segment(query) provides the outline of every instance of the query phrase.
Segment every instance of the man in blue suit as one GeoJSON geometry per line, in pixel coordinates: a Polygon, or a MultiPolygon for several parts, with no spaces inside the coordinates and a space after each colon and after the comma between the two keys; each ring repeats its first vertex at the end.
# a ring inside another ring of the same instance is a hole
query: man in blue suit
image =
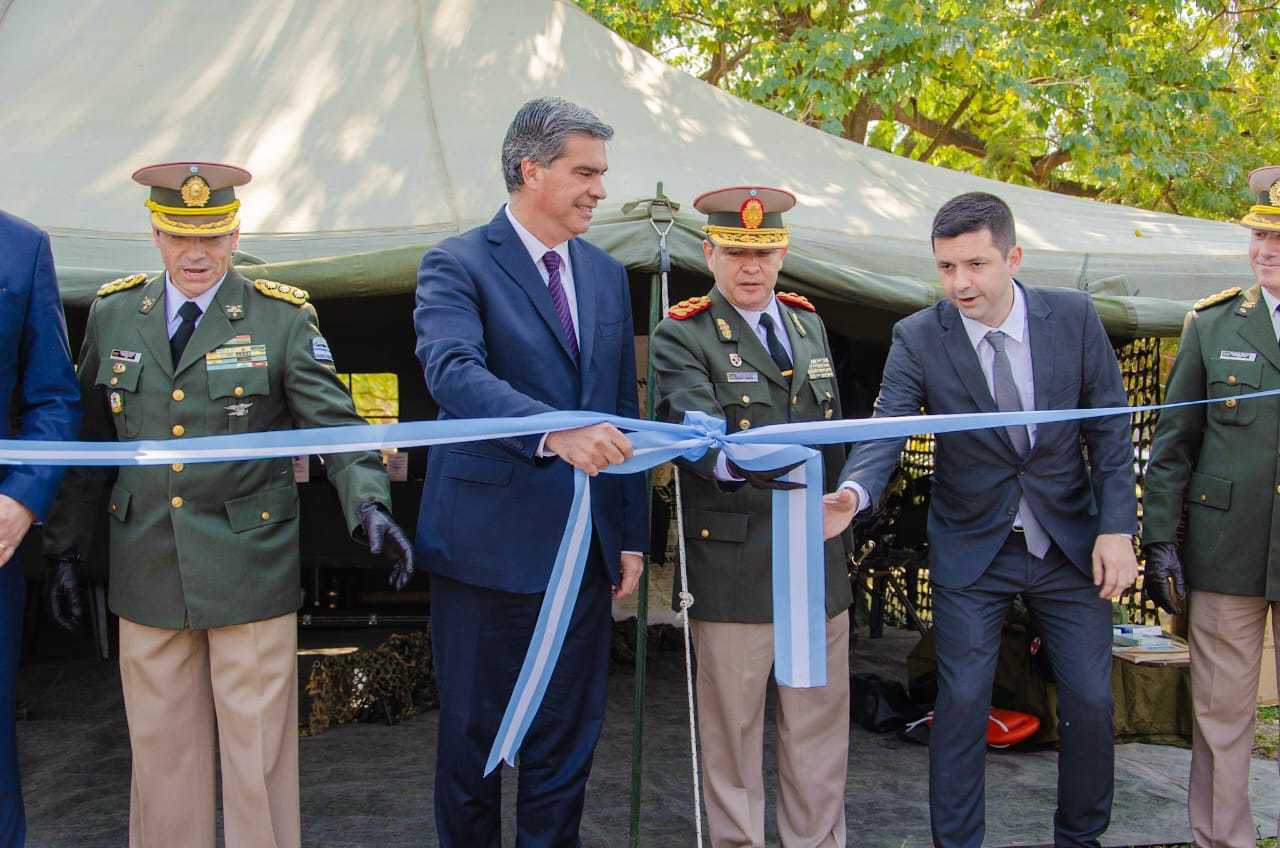
{"type": "MultiPolygon", "coordinates": [[[[1110,819],[1114,764],[1111,691],[1111,598],[1135,581],[1136,495],[1128,417],[1114,416],[1082,421],[977,430],[937,435],[928,529],[939,690],[930,742],[930,804],[934,845],[978,848],[983,842],[985,739],[1002,624],[1014,595],[1022,594],[1043,634],[1058,687],[1061,742],[1055,846],[1096,846],[1110,819]]],[[[946,299],[897,323],[874,416],[940,414],[1126,406],[1126,395],[1114,352],[1088,294],[1071,290],[1028,288],[1013,279],[1022,258],[1009,208],[992,194],[974,193],[953,198],[935,215],[932,231],[933,251],[946,299]]],[[[827,536],[845,528],[856,511],[879,502],[905,440],[888,440],[858,445],[842,470],[840,490],[825,497],[827,536]]]]}
{"type": "MultiPolygon", "coordinates": [[[[81,418],[80,403],[48,238],[40,229],[0,211],[0,437],[39,440],[74,439],[81,418]]],[[[25,591],[23,566],[15,554],[32,523],[48,516],[63,471],[62,467],[0,466],[0,846],[21,846],[25,840],[25,819],[18,774],[15,732],[15,680],[21,641],[25,591]]]]}
{"type": "MultiPolygon", "coordinates": [[[[518,846],[576,846],[586,782],[604,714],[612,599],[630,593],[637,584],[648,539],[647,493],[642,475],[594,475],[631,455],[630,441],[612,425],[604,424],[549,434],[435,448],[430,454],[415,551],[432,576],[432,639],[441,702],[435,789],[436,825],[442,848],[500,846],[500,770],[483,777],[485,762],[529,644],[571,504],[574,467],[591,473],[592,539],[588,562],[559,661],[520,752],[516,836],[518,846]]],[[[524,416],[556,410],[586,410],[635,417],[638,410],[632,320],[627,274],[621,264],[581,238],[604,196],[605,146],[613,131],[587,110],[555,98],[527,102],[515,116],[502,147],[502,167],[510,199],[488,224],[443,242],[424,256],[419,271],[414,315],[419,359],[442,419],[524,416]]]]}

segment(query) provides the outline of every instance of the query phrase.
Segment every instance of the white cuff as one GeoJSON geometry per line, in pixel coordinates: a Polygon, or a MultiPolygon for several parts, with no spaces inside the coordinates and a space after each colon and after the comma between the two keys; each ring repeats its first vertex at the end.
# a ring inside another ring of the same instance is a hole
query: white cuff
{"type": "Polygon", "coordinates": [[[545,444],[550,433],[544,433],[540,440],[535,455],[536,458],[547,458],[556,457],[557,454],[545,450],[545,444]]]}
{"type": "Polygon", "coordinates": [[[870,496],[866,489],[860,484],[851,480],[846,480],[838,486],[838,490],[849,490],[854,492],[858,500],[858,506],[855,511],[855,515],[870,506],[870,496]]]}

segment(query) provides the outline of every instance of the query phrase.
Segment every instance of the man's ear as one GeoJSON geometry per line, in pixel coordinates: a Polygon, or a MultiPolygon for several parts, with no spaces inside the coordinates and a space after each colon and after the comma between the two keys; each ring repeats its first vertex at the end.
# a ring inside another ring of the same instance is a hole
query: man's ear
{"type": "Polygon", "coordinates": [[[704,258],[708,266],[708,270],[712,270],[712,257],[715,247],[709,240],[704,239],[702,243],[704,254],[704,258]]]}
{"type": "Polygon", "coordinates": [[[1023,256],[1023,252],[1020,245],[1013,245],[1010,249],[1006,257],[1006,264],[1011,275],[1016,274],[1020,266],[1023,256]]]}
{"type": "Polygon", "coordinates": [[[537,190],[540,184],[540,179],[542,168],[530,158],[523,158],[520,164],[520,170],[522,177],[523,185],[537,190]]]}

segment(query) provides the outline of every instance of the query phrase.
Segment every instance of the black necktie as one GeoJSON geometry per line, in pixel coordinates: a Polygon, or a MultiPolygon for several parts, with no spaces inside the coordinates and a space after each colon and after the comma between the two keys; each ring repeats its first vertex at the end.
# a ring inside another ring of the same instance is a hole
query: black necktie
{"type": "Polygon", "coordinates": [[[183,353],[195,329],[197,321],[202,313],[201,309],[194,301],[187,301],[179,308],[178,314],[183,320],[170,340],[171,353],[174,367],[177,368],[183,353]]]}
{"type": "Polygon", "coordinates": [[[770,356],[784,377],[791,377],[793,370],[793,363],[777,335],[772,317],[768,312],[760,315],[759,324],[765,328],[766,334],[766,344],[770,356]]]}

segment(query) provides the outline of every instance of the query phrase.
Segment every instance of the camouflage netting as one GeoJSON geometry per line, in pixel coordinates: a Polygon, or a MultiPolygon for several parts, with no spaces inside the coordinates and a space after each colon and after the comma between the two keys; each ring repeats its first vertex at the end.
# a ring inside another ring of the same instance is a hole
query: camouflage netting
{"type": "Polygon", "coordinates": [[[426,631],[406,634],[394,634],[374,650],[323,658],[313,664],[307,685],[310,702],[306,721],[299,730],[302,736],[318,735],[332,726],[355,722],[384,721],[391,724],[439,706],[432,663],[430,635],[426,631]]]}

